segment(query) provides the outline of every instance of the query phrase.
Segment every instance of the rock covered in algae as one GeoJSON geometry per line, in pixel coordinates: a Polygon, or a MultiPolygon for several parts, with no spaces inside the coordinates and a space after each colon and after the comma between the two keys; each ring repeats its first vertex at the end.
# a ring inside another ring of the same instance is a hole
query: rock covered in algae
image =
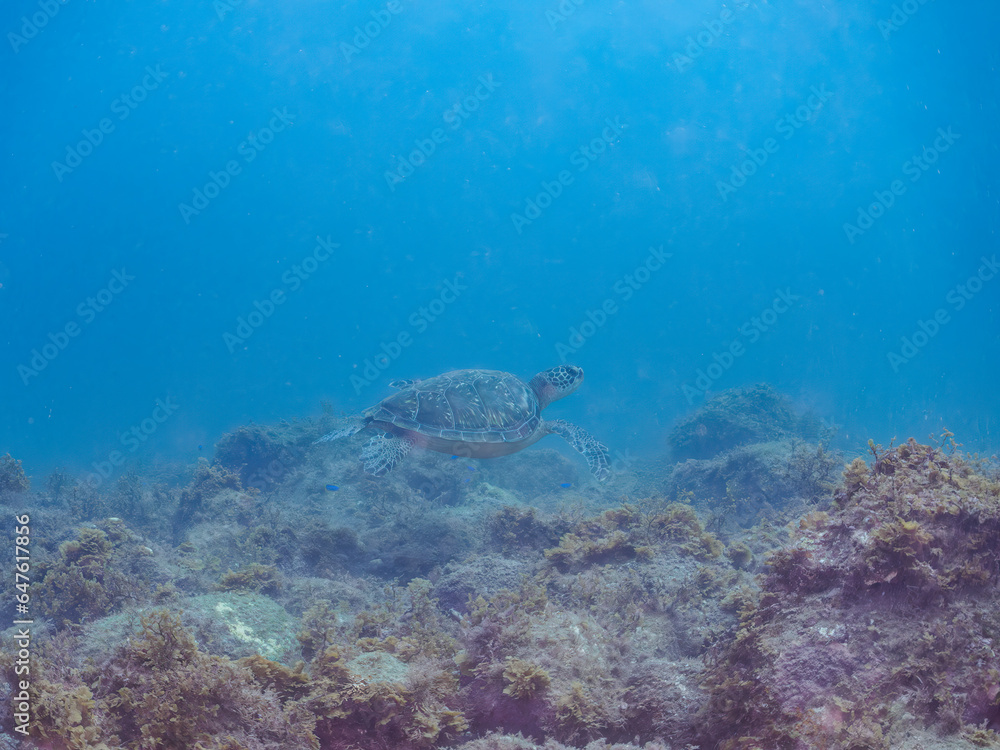
{"type": "Polygon", "coordinates": [[[950,737],[954,747],[996,745],[1000,739],[1000,658],[997,653],[1000,622],[998,575],[1000,568],[1000,485],[976,471],[982,467],[913,440],[892,450],[872,447],[871,465],[858,458],[847,469],[833,510],[804,517],[791,545],[771,555],[759,602],[745,609],[738,632],[709,673],[710,700],[703,711],[704,745],[728,750],[834,748],[914,748],[914,733],[930,729],[950,737]]]}

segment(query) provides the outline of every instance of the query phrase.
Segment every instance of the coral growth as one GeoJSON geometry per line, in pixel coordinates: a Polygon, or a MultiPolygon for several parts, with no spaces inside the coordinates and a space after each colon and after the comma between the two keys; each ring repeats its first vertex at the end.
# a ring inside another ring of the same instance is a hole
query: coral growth
{"type": "Polygon", "coordinates": [[[102,704],[120,742],[127,747],[194,747],[197,742],[217,744],[223,737],[245,735],[248,729],[256,736],[239,739],[240,746],[279,747],[282,742],[310,744],[309,732],[262,692],[254,689],[251,673],[225,658],[212,656],[200,652],[191,636],[174,616],[161,609],[143,618],[141,636],[126,647],[106,668],[102,680],[102,704]],[[245,717],[259,717],[255,723],[246,722],[245,717]]]}
{"type": "MultiPolygon", "coordinates": [[[[199,748],[218,750],[276,750],[287,747],[318,748],[309,719],[283,706],[274,691],[265,691],[257,681],[268,671],[255,661],[243,665],[201,652],[178,618],[163,610],[154,611],[141,620],[141,632],[119,649],[115,656],[101,666],[68,667],[66,655],[58,653],[58,642],[42,652],[36,660],[33,684],[35,713],[30,729],[32,736],[43,740],[43,746],[57,750],[149,750],[153,748],[199,748]]],[[[272,683],[285,674],[276,668],[270,671],[272,683]]]]}
{"type": "MultiPolygon", "coordinates": [[[[389,478],[350,480],[360,470],[350,449],[310,452],[299,443],[314,428],[246,428],[220,441],[216,465],[201,461],[175,489],[131,475],[94,489],[55,474],[47,489],[17,498],[31,511],[37,623],[32,679],[33,741],[50,750],[280,750],[433,750],[450,746],[467,750],[710,750],[858,750],[996,746],[1000,724],[1000,663],[994,645],[1000,631],[1000,484],[988,464],[911,442],[890,450],[871,444],[871,461],[854,460],[835,486],[829,469],[837,460],[790,407],[768,389],[745,389],[709,403],[678,448],[701,456],[678,464],[669,480],[643,470],[613,488],[567,484],[563,459],[542,450],[478,465],[422,454],[389,478]],[[130,521],[104,517],[111,507],[142,523],[142,537],[130,521]],[[257,491],[246,469],[269,476],[257,491]],[[295,460],[269,466],[286,447],[295,460]]],[[[9,733],[14,665],[8,630],[0,654],[0,723],[9,733]]]]}
{"type": "MultiPolygon", "coordinates": [[[[470,741],[461,745],[462,750],[576,750],[577,746],[568,746],[551,739],[545,742],[543,747],[519,735],[510,735],[494,733],[490,733],[481,738],[470,741]]],[[[670,750],[670,746],[659,742],[650,742],[643,745],[620,743],[609,744],[602,739],[587,744],[582,750],[670,750]]]]}
{"type": "Polygon", "coordinates": [[[242,569],[237,571],[230,570],[220,578],[218,586],[222,591],[238,591],[254,593],[265,593],[276,594],[281,587],[281,580],[276,567],[272,565],[262,565],[258,563],[253,563],[242,569]]]}
{"type": "Polygon", "coordinates": [[[202,458],[189,484],[181,493],[173,519],[173,535],[176,542],[181,543],[187,527],[200,518],[207,500],[220,493],[224,489],[238,490],[242,487],[239,475],[220,467],[210,465],[202,458]]]}
{"type": "Polygon", "coordinates": [[[311,664],[310,692],[297,706],[308,711],[316,717],[316,733],[325,749],[358,746],[378,748],[398,748],[402,750],[433,747],[436,743],[460,735],[467,727],[463,714],[448,707],[447,703],[455,698],[455,680],[444,671],[428,670],[411,675],[407,669],[402,681],[384,681],[377,672],[368,675],[368,679],[356,675],[342,658],[338,649],[330,647],[311,664]]]}
{"type": "Polygon", "coordinates": [[[871,467],[855,460],[845,471],[843,484],[830,514],[814,514],[803,520],[791,546],[772,555],[759,601],[745,609],[739,631],[709,674],[711,698],[704,712],[705,743],[729,749],[830,747],[871,748],[898,746],[901,716],[948,733],[1000,729],[1000,663],[992,644],[1000,628],[1000,614],[995,607],[1000,561],[1000,485],[978,474],[961,458],[912,441],[889,451],[873,445],[871,467]]]}
{"type": "Polygon", "coordinates": [[[672,454],[681,461],[673,466],[658,489],[671,500],[694,498],[712,508],[717,526],[732,528],[735,524],[745,528],[774,513],[800,513],[808,506],[830,499],[843,460],[826,445],[832,431],[822,428],[815,417],[795,411],[788,400],[769,386],[759,385],[726,391],[707,402],[697,411],[677,425],[669,437],[672,454]]]}
{"type": "Polygon", "coordinates": [[[648,547],[636,546],[622,530],[616,530],[607,535],[603,535],[595,539],[586,539],[572,533],[564,535],[558,547],[545,550],[545,556],[561,570],[578,569],[589,565],[649,558],[652,552],[648,547]]]}
{"type": "Polygon", "coordinates": [[[487,521],[487,534],[493,547],[506,554],[511,554],[518,551],[531,550],[554,545],[560,535],[559,531],[541,519],[535,507],[519,507],[504,505],[487,521]]]}
{"type": "Polygon", "coordinates": [[[635,560],[650,560],[659,546],[666,545],[681,553],[701,559],[715,559],[722,553],[723,546],[717,538],[705,532],[694,511],[688,506],[672,502],[656,512],[643,513],[637,506],[627,505],[615,510],[606,511],[597,518],[579,523],[574,532],[563,535],[558,547],[545,550],[545,557],[562,571],[577,570],[590,565],[635,560]]]}
{"type": "Polygon", "coordinates": [[[276,750],[291,747],[332,749],[354,746],[408,750],[427,748],[462,733],[467,725],[461,712],[446,705],[457,696],[457,682],[447,672],[424,663],[416,670],[384,653],[345,662],[337,648],[329,647],[306,668],[301,664],[292,668],[256,655],[236,661],[202,652],[179,618],[165,610],[156,610],[141,619],[141,631],[103,665],[68,669],[48,653],[40,660],[34,684],[33,704],[36,708],[31,731],[55,750],[182,748],[276,750]],[[396,663],[400,670],[379,668],[378,664],[396,663]]]}
{"type": "Polygon", "coordinates": [[[76,538],[59,546],[58,560],[39,563],[35,570],[40,580],[38,601],[43,613],[55,619],[57,624],[76,623],[109,614],[126,601],[141,601],[149,595],[151,584],[140,573],[139,559],[152,553],[149,548],[136,544],[131,534],[120,521],[110,520],[104,523],[109,533],[97,528],[80,528],[76,538]]]}
{"type": "Polygon", "coordinates": [[[529,662],[512,657],[508,659],[502,675],[507,685],[502,692],[516,699],[526,699],[534,697],[538,692],[549,686],[551,679],[547,671],[529,662]]]}
{"type": "Polygon", "coordinates": [[[766,442],[793,437],[816,441],[820,436],[820,425],[814,416],[797,414],[788,399],[769,385],[760,384],[746,387],[730,389],[709,400],[695,412],[678,423],[667,438],[674,458],[682,461],[686,459],[707,459],[741,445],[766,442]]]}
{"type": "Polygon", "coordinates": [[[732,520],[742,526],[749,526],[772,511],[802,512],[806,506],[829,500],[836,485],[836,473],[843,464],[839,454],[829,450],[822,444],[810,444],[794,441],[777,441],[767,443],[739,446],[706,460],[688,460],[675,466],[664,483],[664,493],[670,498],[695,497],[711,506],[720,521],[732,520]]]}
{"type": "Polygon", "coordinates": [[[278,430],[257,425],[240,427],[222,437],[215,445],[215,461],[222,469],[238,474],[243,486],[264,490],[278,483],[302,461],[302,451],[295,444],[280,436],[278,430]]]}
{"type": "Polygon", "coordinates": [[[656,651],[698,655],[705,644],[678,635],[682,631],[723,632],[732,618],[721,609],[726,590],[741,577],[722,558],[723,543],[705,530],[691,507],[648,500],[612,509],[572,524],[557,546],[544,551],[547,564],[539,566],[537,575],[514,591],[500,592],[488,600],[480,596],[468,605],[459,639],[464,649],[455,658],[462,675],[462,696],[472,730],[518,732],[537,738],[547,737],[579,746],[599,737],[611,740],[639,737],[651,740],[667,729],[676,740],[690,736],[690,721],[699,697],[697,669],[672,660],[654,660],[656,651]]]}
{"type": "Polygon", "coordinates": [[[317,571],[324,571],[334,569],[350,569],[356,567],[364,558],[357,534],[353,529],[346,527],[331,528],[319,521],[312,521],[303,528],[297,537],[298,550],[307,565],[317,571]]]}
{"type": "Polygon", "coordinates": [[[0,494],[11,492],[27,492],[30,488],[30,482],[23,469],[21,461],[13,458],[9,452],[0,457],[0,494]]]}

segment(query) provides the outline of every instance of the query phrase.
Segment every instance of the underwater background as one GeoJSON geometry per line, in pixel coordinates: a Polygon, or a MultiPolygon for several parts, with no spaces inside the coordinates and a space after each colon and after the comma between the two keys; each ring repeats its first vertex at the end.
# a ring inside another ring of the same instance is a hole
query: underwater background
{"type": "MultiPolygon", "coordinates": [[[[496,3],[172,1],[152,4],[38,0],[13,4],[0,15],[4,147],[0,151],[0,359],[0,504],[6,517],[31,516],[32,660],[29,718],[18,718],[16,627],[0,635],[0,748],[22,739],[46,748],[540,748],[1000,748],[999,610],[1000,528],[998,350],[998,8],[985,2],[597,2],[496,3]],[[581,457],[556,436],[511,457],[483,461],[414,450],[385,478],[362,471],[362,437],[315,443],[391,393],[390,382],[469,368],[507,371],[524,379],[566,362],[587,372],[581,389],[544,413],[582,426],[608,448],[612,479],[595,483],[581,457]]],[[[16,619],[13,560],[4,560],[3,626],[16,619]]]]}
{"type": "Polygon", "coordinates": [[[764,380],[815,408],[853,443],[951,430],[976,451],[995,450],[997,290],[989,280],[964,295],[958,291],[997,250],[997,52],[991,36],[993,6],[978,2],[954,11],[931,1],[893,21],[893,3],[595,3],[426,5],[401,2],[396,11],[377,4],[176,2],[110,7],[68,1],[30,39],[21,19],[39,11],[32,3],[10,8],[2,82],[6,110],[0,213],[0,301],[5,319],[1,442],[41,471],[60,464],[82,471],[122,446],[119,438],[168,398],[177,409],[129,458],[192,457],[233,425],[314,413],[322,399],[350,413],[385,397],[387,381],[476,366],[529,376],[561,361],[557,349],[609,298],[618,310],[566,358],[587,371],[587,395],[564,405],[570,419],[586,413],[610,445],[641,455],[663,449],[662,433],[693,407],[709,392],[764,380]],[[350,381],[403,332],[413,341],[369,386],[350,381]],[[671,257],[627,298],[614,288],[662,245],[671,257]],[[225,339],[277,289],[285,301],[239,342],[225,339]],[[898,180],[904,192],[863,230],[845,232],[898,180]],[[572,181],[534,220],[521,218],[564,170],[572,181]],[[770,326],[753,327],[779,289],[795,300],[770,326]],[[420,314],[456,278],[462,293],[432,320],[420,314]],[[295,274],[319,239],[338,245],[329,258],[295,274]],[[196,210],[197,196],[233,161],[238,171],[196,210]],[[735,340],[747,347],[728,369],[707,371],[735,340]],[[920,337],[939,309],[949,318],[934,336],[920,337]],[[118,272],[128,274],[128,285],[97,300],[118,272]],[[71,323],[79,327],[61,349],[57,340],[71,323]]]}

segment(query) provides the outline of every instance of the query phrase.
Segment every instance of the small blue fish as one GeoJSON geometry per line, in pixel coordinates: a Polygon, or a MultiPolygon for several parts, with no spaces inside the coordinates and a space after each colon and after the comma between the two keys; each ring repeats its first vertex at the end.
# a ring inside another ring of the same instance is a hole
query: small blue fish
{"type": "Polygon", "coordinates": [[[458,456],[457,455],[453,455],[449,457],[451,458],[449,459],[454,460],[458,458],[458,456]]]}
{"type": "Polygon", "coordinates": [[[470,482],[471,480],[471,478],[467,478],[463,481],[466,483],[470,482]]]}
{"type": "Polygon", "coordinates": [[[203,449],[203,445],[199,444],[197,447],[199,451],[202,451],[203,449]]]}
{"type": "Polygon", "coordinates": [[[339,490],[339,486],[331,484],[329,484],[325,486],[328,491],[337,491],[339,490]]]}
{"type": "Polygon", "coordinates": [[[467,466],[467,469],[470,471],[476,471],[476,468],[473,466],[467,466]]]}
{"type": "Polygon", "coordinates": [[[561,488],[568,488],[572,486],[572,483],[566,482],[562,483],[560,485],[561,488]]]}

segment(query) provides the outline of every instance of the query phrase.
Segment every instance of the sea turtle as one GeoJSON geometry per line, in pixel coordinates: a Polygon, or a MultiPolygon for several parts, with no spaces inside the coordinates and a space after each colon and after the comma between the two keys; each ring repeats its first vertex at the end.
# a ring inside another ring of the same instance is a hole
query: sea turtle
{"type": "Polygon", "coordinates": [[[409,450],[415,446],[448,454],[479,458],[504,456],[521,450],[550,433],[558,434],[586,458],[594,476],[601,482],[610,475],[608,449],[582,428],[562,420],[542,420],[541,413],[549,404],[574,392],[583,383],[584,371],[576,366],[562,365],[537,374],[527,383],[507,372],[472,369],[454,371],[423,380],[400,380],[389,383],[399,391],[349,420],[343,427],[327,434],[315,442],[323,442],[350,436],[369,426],[382,432],[367,443],[361,455],[365,470],[378,477],[388,473],[409,450]]]}

